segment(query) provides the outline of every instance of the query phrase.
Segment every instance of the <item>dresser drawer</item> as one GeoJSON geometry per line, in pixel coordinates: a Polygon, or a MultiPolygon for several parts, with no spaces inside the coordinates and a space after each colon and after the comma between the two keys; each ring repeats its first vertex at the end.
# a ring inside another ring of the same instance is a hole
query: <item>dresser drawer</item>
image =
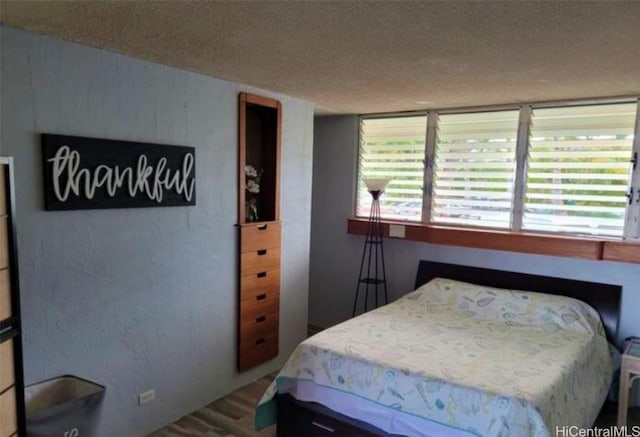
{"type": "Polygon", "coordinates": [[[278,329],[272,329],[271,331],[258,334],[257,332],[255,336],[241,337],[240,342],[240,348],[241,352],[246,351],[251,351],[260,350],[265,348],[269,348],[269,345],[277,344],[278,338],[278,329]]]}
{"type": "Polygon", "coordinates": [[[5,215],[4,217],[0,217],[0,268],[5,268],[9,266],[8,237],[8,219],[5,215]]]}
{"type": "Polygon", "coordinates": [[[11,289],[10,282],[9,269],[2,269],[0,272],[0,320],[4,320],[12,316],[11,301],[11,289]]]}
{"type": "Polygon", "coordinates": [[[13,348],[13,339],[10,339],[0,344],[0,392],[2,392],[15,383],[14,357],[13,348]]]}
{"type": "Polygon", "coordinates": [[[277,331],[274,331],[270,334],[250,343],[240,341],[238,361],[238,366],[239,370],[247,369],[263,363],[278,356],[278,335],[277,331]]]}
{"type": "Polygon", "coordinates": [[[0,437],[8,437],[17,432],[17,421],[16,398],[15,388],[13,387],[0,395],[0,437]]]}
{"type": "Polygon", "coordinates": [[[243,225],[241,228],[241,251],[242,253],[255,251],[263,249],[271,249],[280,247],[281,237],[281,227],[280,222],[269,222],[271,223],[266,223],[251,225],[243,225]]]}
{"type": "Polygon", "coordinates": [[[255,298],[243,300],[240,303],[240,324],[251,322],[255,322],[256,319],[271,313],[279,314],[279,292],[268,292],[257,295],[255,298]]]}
{"type": "Polygon", "coordinates": [[[261,249],[261,250],[243,253],[241,255],[241,276],[245,276],[267,271],[280,269],[280,249],[261,249]]]}
{"type": "Polygon", "coordinates": [[[253,320],[241,324],[240,333],[240,345],[254,342],[260,338],[278,331],[278,323],[279,317],[278,313],[270,313],[265,315],[257,317],[253,320]]]}
{"type": "Polygon", "coordinates": [[[245,276],[241,276],[240,280],[241,300],[254,298],[257,295],[267,292],[279,291],[280,285],[280,270],[273,270],[271,271],[261,272],[245,276]]]}

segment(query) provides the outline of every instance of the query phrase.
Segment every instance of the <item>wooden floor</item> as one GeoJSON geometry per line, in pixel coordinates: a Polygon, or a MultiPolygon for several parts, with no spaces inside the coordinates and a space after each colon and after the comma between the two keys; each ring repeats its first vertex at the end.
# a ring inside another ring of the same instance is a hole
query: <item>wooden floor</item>
{"type": "Polygon", "coordinates": [[[221,436],[228,437],[254,437],[263,436],[272,437],[276,435],[275,424],[258,433],[253,429],[255,408],[268,386],[278,373],[273,373],[262,378],[208,405],[149,435],[149,437],[183,437],[192,436],[215,437],[221,436]]]}
{"type": "MultiPolygon", "coordinates": [[[[274,372],[204,407],[149,435],[148,437],[185,437],[192,436],[215,437],[221,436],[228,437],[236,436],[241,437],[250,437],[267,436],[272,437],[276,435],[275,425],[257,433],[253,428],[255,408],[268,386],[276,375],[274,372]]],[[[599,428],[610,427],[616,425],[616,411],[611,409],[601,414],[596,423],[599,428]]],[[[640,407],[629,411],[628,426],[640,425],[640,407]]]]}

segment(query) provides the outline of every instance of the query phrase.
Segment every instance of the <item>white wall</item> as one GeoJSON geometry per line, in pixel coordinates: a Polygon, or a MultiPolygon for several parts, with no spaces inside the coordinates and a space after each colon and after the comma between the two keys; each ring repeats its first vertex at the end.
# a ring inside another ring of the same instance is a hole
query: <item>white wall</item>
{"type": "MultiPolygon", "coordinates": [[[[357,144],[358,118],[354,116],[317,117],[314,126],[314,148],[312,232],[309,308],[309,323],[314,326],[327,327],[349,318],[351,314],[364,237],[346,234],[347,220],[352,214],[353,197],[357,160],[357,144]]],[[[421,259],[543,275],[623,285],[623,292],[619,340],[631,335],[640,336],[640,265],[634,264],[584,260],[445,246],[432,245],[424,243],[386,239],[385,244],[385,257],[390,297],[394,300],[413,289],[418,263],[421,259]]]]}
{"type": "Polygon", "coordinates": [[[15,157],[25,376],[27,384],[63,374],[76,374],[107,386],[99,429],[101,437],[143,435],[279,367],[306,333],[311,189],[313,107],[310,103],[191,73],[33,34],[1,27],[1,154],[15,157]],[[283,102],[281,210],[282,224],[282,278],[279,358],[242,375],[236,372],[237,228],[237,95],[244,90],[278,98],[283,102]],[[192,146],[196,147],[197,206],[176,207],[57,212],[44,211],[39,133],[50,133],[192,146]],[[156,401],[138,408],[137,394],[155,388],[156,401]]]}

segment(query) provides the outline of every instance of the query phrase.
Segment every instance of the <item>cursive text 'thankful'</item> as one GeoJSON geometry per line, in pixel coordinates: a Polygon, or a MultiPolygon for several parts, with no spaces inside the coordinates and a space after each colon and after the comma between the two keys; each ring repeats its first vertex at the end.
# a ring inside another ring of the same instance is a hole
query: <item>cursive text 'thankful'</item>
{"type": "Polygon", "coordinates": [[[71,149],[66,145],[59,148],[53,158],[47,160],[52,163],[53,189],[56,197],[60,202],[65,202],[71,194],[78,196],[84,195],[88,199],[93,199],[97,189],[103,186],[110,197],[114,197],[119,189],[125,186],[130,196],[134,197],[139,193],[143,193],[150,199],[161,204],[165,190],[173,190],[178,194],[183,195],[188,202],[193,198],[195,178],[190,177],[194,164],[194,156],[191,152],[184,155],[181,168],[174,170],[167,168],[167,159],[163,157],[154,165],[150,165],[146,155],[142,154],[138,157],[136,165],[127,167],[99,165],[92,171],[86,168],[80,168],[80,152],[71,149]]]}

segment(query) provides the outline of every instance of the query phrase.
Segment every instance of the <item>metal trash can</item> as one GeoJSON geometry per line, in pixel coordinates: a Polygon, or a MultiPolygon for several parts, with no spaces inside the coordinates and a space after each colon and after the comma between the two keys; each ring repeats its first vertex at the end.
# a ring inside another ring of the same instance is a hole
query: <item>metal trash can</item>
{"type": "Polygon", "coordinates": [[[85,437],[92,436],[97,421],[98,407],[105,393],[105,386],[71,375],[65,375],[31,385],[25,388],[25,398],[26,432],[28,437],[85,437]]]}

